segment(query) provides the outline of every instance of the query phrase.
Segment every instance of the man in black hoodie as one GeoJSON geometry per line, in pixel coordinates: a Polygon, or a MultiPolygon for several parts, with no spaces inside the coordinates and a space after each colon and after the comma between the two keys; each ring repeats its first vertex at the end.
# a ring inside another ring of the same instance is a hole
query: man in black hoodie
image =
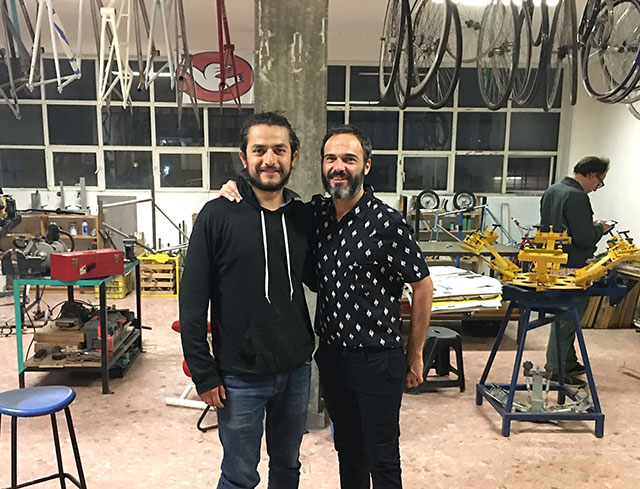
{"type": "Polygon", "coordinates": [[[220,198],[208,202],[198,215],[190,240],[180,292],[180,322],[184,355],[200,397],[209,405],[217,408],[220,440],[224,451],[218,489],[255,488],[260,480],[257,470],[264,422],[269,459],[269,488],[282,489],[297,488],[299,480],[299,449],[305,425],[309,392],[310,362],[314,340],[303,289],[302,281],[314,288],[313,264],[309,245],[312,221],[309,211],[285,185],[298,156],[299,141],[286,118],[276,113],[261,113],[253,116],[242,129],[240,155],[244,168],[238,187],[243,199],[241,205],[220,198]],[[212,354],[207,339],[207,311],[210,305],[212,354]]]}

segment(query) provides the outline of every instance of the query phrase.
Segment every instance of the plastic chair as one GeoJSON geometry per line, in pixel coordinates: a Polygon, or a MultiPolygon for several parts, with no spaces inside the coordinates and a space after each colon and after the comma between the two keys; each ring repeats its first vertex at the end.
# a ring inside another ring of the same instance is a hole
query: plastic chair
{"type": "Polygon", "coordinates": [[[424,364],[423,377],[423,383],[417,386],[406,390],[407,393],[414,394],[429,391],[442,387],[459,387],[461,393],[465,391],[465,384],[461,337],[457,332],[448,328],[431,325],[423,351],[423,360],[424,364]],[[430,369],[435,369],[437,376],[448,378],[433,380],[428,376],[430,369]],[[450,350],[454,349],[456,360],[456,365],[454,368],[450,363],[450,350]],[[457,376],[453,379],[448,374],[453,373],[457,376]]]}
{"type": "Polygon", "coordinates": [[[18,389],[0,393],[0,421],[3,415],[11,417],[11,486],[7,489],[16,489],[52,480],[59,479],[61,488],[65,488],[65,478],[81,489],[86,489],[86,484],[69,406],[76,396],[75,392],[72,388],[65,386],[43,386],[18,389]],[[58,470],[55,474],[18,484],[17,477],[17,418],[35,417],[49,415],[51,420],[58,470]],[[79,480],[64,471],[56,415],[60,410],[64,410],[79,480]]]}

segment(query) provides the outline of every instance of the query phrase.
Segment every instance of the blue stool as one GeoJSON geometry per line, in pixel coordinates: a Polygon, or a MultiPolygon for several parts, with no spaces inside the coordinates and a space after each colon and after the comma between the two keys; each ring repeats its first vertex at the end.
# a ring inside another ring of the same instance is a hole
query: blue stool
{"type": "Polygon", "coordinates": [[[39,387],[24,388],[0,393],[0,421],[3,414],[11,417],[11,485],[8,489],[15,489],[32,485],[59,478],[61,488],[66,489],[65,478],[81,489],[86,489],[86,485],[70,411],[68,406],[75,398],[76,394],[72,388],[64,386],[43,386],[39,387]],[[50,414],[58,468],[58,473],[17,485],[17,418],[21,418],[43,416],[50,414]],[[55,413],[64,409],[72,447],[80,481],[71,475],[64,472],[57,423],[55,413]]]}

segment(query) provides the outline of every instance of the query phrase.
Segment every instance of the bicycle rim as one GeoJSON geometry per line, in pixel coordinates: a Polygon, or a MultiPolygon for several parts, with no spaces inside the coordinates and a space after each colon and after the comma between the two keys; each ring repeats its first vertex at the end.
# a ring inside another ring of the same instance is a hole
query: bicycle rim
{"type": "Polygon", "coordinates": [[[485,5],[469,5],[458,3],[456,6],[458,11],[461,27],[461,32],[463,45],[462,54],[462,63],[467,63],[476,62],[477,58],[477,50],[478,38],[485,5]]]}
{"type": "Polygon", "coordinates": [[[520,51],[518,58],[518,65],[515,71],[511,95],[512,100],[521,105],[526,101],[527,91],[531,85],[530,81],[533,76],[532,63],[531,64],[533,44],[530,13],[526,6],[522,6],[519,15],[519,25],[518,30],[520,51]]]}
{"type": "Polygon", "coordinates": [[[483,99],[489,109],[496,110],[503,106],[510,95],[515,69],[518,65],[519,48],[518,23],[518,12],[512,1],[507,6],[500,0],[492,0],[485,10],[480,31],[478,45],[477,75],[480,91],[483,99]]]}
{"type": "Polygon", "coordinates": [[[404,14],[405,0],[388,0],[381,39],[379,62],[379,71],[378,75],[379,83],[379,95],[381,100],[387,97],[396,77],[400,55],[400,49],[404,32],[404,22],[406,18],[404,14]]]}
{"type": "MultiPolygon", "coordinates": [[[[405,10],[406,16],[404,23],[405,27],[405,32],[402,37],[402,41],[398,66],[398,70],[394,85],[394,93],[397,105],[401,109],[405,109],[408,103],[410,88],[410,83],[413,78],[413,71],[412,36],[412,31],[410,15],[408,8],[405,10]]],[[[408,5],[408,0],[403,1],[408,5]]]]}
{"type": "Polygon", "coordinates": [[[411,97],[419,96],[424,90],[428,82],[434,75],[443,57],[447,42],[447,37],[451,20],[450,1],[436,2],[432,0],[421,0],[414,8],[412,14],[412,44],[414,73],[410,93],[411,97]]]}
{"type": "Polygon", "coordinates": [[[582,55],[582,74],[584,87],[591,96],[603,102],[610,103],[620,102],[632,91],[636,89],[640,75],[640,3],[636,0],[618,0],[614,3],[613,12],[613,25],[610,29],[611,33],[607,42],[602,41],[604,33],[609,30],[606,4],[602,4],[592,30],[583,48],[582,55]]]}
{"type": "Polygon", "coordinates": [[[451,21],[446,43],[447,45],[443,58],[434,76],[428,82],[421,96],[429,108],[438,109],[444,106],[451,96],[458,82],[462,56],[462,43],[460,19],[455,4],[451,4],[451,21]]]}

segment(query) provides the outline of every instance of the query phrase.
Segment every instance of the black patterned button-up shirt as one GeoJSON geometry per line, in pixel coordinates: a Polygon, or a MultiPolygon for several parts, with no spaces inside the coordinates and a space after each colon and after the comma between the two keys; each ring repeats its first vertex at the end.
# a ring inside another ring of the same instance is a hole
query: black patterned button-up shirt
{"type": "Polygon", "coordinates": [[[316,196],[312,200],[316,228],[314,251],[317,263],[318,293],[315,328],[322,342],[329,345],[353,348],[397,348],[402,346],[400,300],[404,283],[417,282],[430,274],[428,268],[410,227],[398,212],[374,196],[371,188],[365,188],[365,193],[356,206],[338,221],[332,199],[316,196]]]}

